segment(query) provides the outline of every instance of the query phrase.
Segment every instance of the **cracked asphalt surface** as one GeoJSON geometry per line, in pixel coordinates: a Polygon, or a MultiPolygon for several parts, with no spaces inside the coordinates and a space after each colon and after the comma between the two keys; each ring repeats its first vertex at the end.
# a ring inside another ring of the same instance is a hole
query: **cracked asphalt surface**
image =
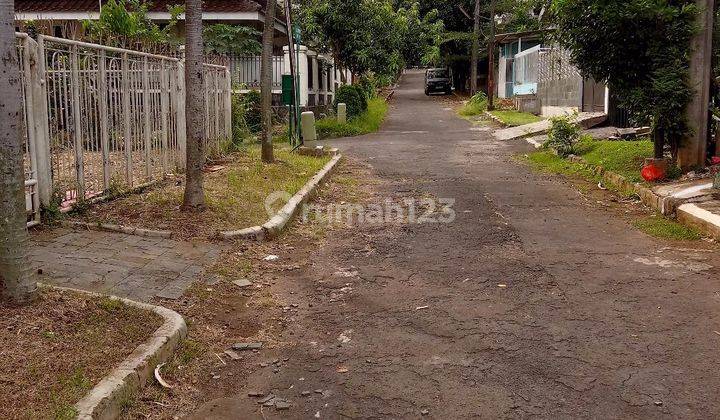
{"type": "Polygon", "coordinates": [[[357,226],[311,252],[311,265],[288,273],[280,288],[300,306],[288,319],[288,345],[267,355],[288,360],[277,373],[261,368],[238,380],[238,393],[206,403],[191,418],[436,418],[441,419],[545,417],[558,418],[720,418],[718,362],[720,339],[720,258],[715,244],[673,244],[648,237],[608,210],[580,198],[580,193],[558,177],[535,174],[512,157],[530,148],[522,142],[498,142],[486,131],[458,118],[442,98],[423,96],[421,71],[405,74],[384,127],[378,134],[333,142],[347,155],[371,165],[375,176],[385,181],[378,186],[380,196],[396,200],[420,196],[455,198],[456,221],[448,224],[357,226]],[[251,390],[271,392],[292,401],[288,411],[264,408],[246,394],[251,390]]]}

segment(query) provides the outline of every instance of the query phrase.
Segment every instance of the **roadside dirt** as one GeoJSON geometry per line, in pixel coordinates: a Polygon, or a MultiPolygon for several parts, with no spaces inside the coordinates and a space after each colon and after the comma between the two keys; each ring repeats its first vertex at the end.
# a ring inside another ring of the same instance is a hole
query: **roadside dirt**
{"type": "Polygon", "coordinates": [[[37,300],[25,306],[18,306],[6,301],[0,301],[0,363],[3,367],[0,376],[0,397],[4,403],[0,408],[0,418],[48,418],[65,419],[74,418],[73,405],[78,401],[113,368],[149,337],[162,323],[161,319],[153,313],[129,307],[108,299],[92,298],[77,294],[52,290],[42,290],[37,300]]]}
{"type": "Polygon", "coordinates": [[[614,201],[609,193],[559,177],[534,173],[513,158],[530,149],[526,143],[501,143],[461,119],[439,99],[422,95],[422,72],[405,74],[381,133],[333,142],[353,161],[343,170],[357,178],[330,184],[325,203],[349,202],[347,190],[360,189],[365,203],[400,202],[412,198],[451,198],[457,218],[449,223],[369,223],[330,227],[316,223],[299,224],[279,240],[261,245],[238,243],[218,273],[229,280],[245,277],[254,283],[248,290],[229,284],[201,285],[175,308],[190,320],[190,341],[199,342],[199,352],[179,353],[166,378],[177,387],[170,392],[151,387],[126,417],[211,419],[338,418],[494,418],[535,417],[560,418],[663,418],[720,416],[720,380],[713,373],[720,360],[716,350],[720,343],[719,278],[720,257],[715,244],[701,241],[677,243],[650,238],[627,223],[646,214],[636,203],[614,201]],[[240,361],[222,354],[232,343],[263,342],[262,350],[239,352],[240,361]],[[257,394],[275,395],[266,406],[257,394]]]}

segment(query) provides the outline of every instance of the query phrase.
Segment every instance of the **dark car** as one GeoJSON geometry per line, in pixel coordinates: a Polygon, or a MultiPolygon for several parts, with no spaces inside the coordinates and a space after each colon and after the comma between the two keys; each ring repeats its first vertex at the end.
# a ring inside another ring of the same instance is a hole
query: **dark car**
{"type": "Polygon", "coordinates": [[[433,93],[441,92],[448,95],[452,94],[452,81],[450,73],[448,69],[440,68],[435,68],[426,70],[425,85],[425,94],[429,95],[433,93]]]}

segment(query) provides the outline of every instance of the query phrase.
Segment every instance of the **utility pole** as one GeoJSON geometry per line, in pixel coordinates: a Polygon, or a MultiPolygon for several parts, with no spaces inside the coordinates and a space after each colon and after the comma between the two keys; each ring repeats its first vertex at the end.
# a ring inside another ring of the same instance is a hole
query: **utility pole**
{"type": "Polygon", "coordinates": [[[495,10],[496,0],[491,0],[490,7],[490,30],[488,48],[488,77],[487,88],[488,104],[487,106],[489,111],[494,110],[495,84],[495,10]]]}
{"type": "Polygon", "coordinates": [[[709,119],[710,90],[712,63],[712,46],[714,22],[715,0],[696,0],[698,11],[696,23],[697,31],[691,43],[690,76],[690,85],[696,92],[686,110],[686,116],[690,130],[681,143],[678,153],[678,165],[685,170],[689,170],[695,167],[704,167],[706,162],[709,119]]]}
{"type": "Polygon", "coordinates": [[[475,0],[474,19],[473,35],[471,57],[471,69],[470,75],[471,79],[470,88],[470,94],[475,95],[478,90],[477,82],[478,76],[479,48],[480,26],[480,0],[475,0]]]}

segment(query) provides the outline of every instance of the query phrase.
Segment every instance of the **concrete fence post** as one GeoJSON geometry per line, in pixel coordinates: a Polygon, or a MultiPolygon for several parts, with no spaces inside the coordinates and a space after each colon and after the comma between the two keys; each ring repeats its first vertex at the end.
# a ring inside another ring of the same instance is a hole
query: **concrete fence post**
{"type": "Polygon", "coordinates": [[[122,89],[122,106],[123,128],[123,144],[125,155],[125,168],[127,187],[133,187],[133,181],[132,143],[132,132],[131,125],[132,121],[131,110],[131,98],[130,66],[128,53],[124,52],[121,57],[122,89]]]}
{"type": "Polygon", "coordinates": [[[180,161],[180,168],[185,168],[186,164],[186,132],[185,103],[184,65],[182,62],[178,64],[176,74],[172,76],[175,77],[177,89],[175,93],[177,102],[177,105],[175,109],[176,115],[176,135],[181,158],[180,161]]]}
{"type": "Polygon", "coordinates": [[[338,103],[337,108],[337,120],[338,122],[343,124],[347,122],[347,107],[345,103],[338,103]]]}
{"type": "Polygon", "coordinates": [[[110,189],[111,179],[111,167],[109,150],[110,148],[108,122],[109,117],[108,108],[108,90],[107,81],[106,54],[105,50],[100,50],[98,58],[98,99],[99,125],[102,154],[103,168],[103,185],[105,190],[110,189]]]}
{"type": "Polygon", "coordinates": [[[304,143],[306,147],[314,148],[317,137],[315,125],[315,117],[314,112],[308,111],[301,114],[301,129],[304,143]]]}
{"type": "Polygon", "coordinates": [[[73,45],[70,50],[71,77],[70,80],[71,88],[72,110],[75,157],[75,167],[77,187],[77,200],[85,200],[84,156],[84,146],[83,142],[81,113],[80,90],[81,78],[80,80],[79,49],[77,45],[73,45]]]}
{"type": "Polygon", "coordinates": [[[35,159],[37,171],[38,191],[40,203],[46,206],[50,205],[52,193],[52,181],[50,157],[50,142],[45,72],[45,58],[42,37],[38,36],[38,43],[28,37],[26,41],[28,49],[25,53],[29,55],[30,63],[30,94],[32,101],[35,144],[35,159]]]}
{"type": "Polygon", "coordinates": [[[225,73],[225,90],[223,98],[224,106],[224,129],[226,138],[231,141],[233,140],[232,125],[232,96],[233,92],[232,87],[232,81],[231,74],[228,69],[225,73]]]}

